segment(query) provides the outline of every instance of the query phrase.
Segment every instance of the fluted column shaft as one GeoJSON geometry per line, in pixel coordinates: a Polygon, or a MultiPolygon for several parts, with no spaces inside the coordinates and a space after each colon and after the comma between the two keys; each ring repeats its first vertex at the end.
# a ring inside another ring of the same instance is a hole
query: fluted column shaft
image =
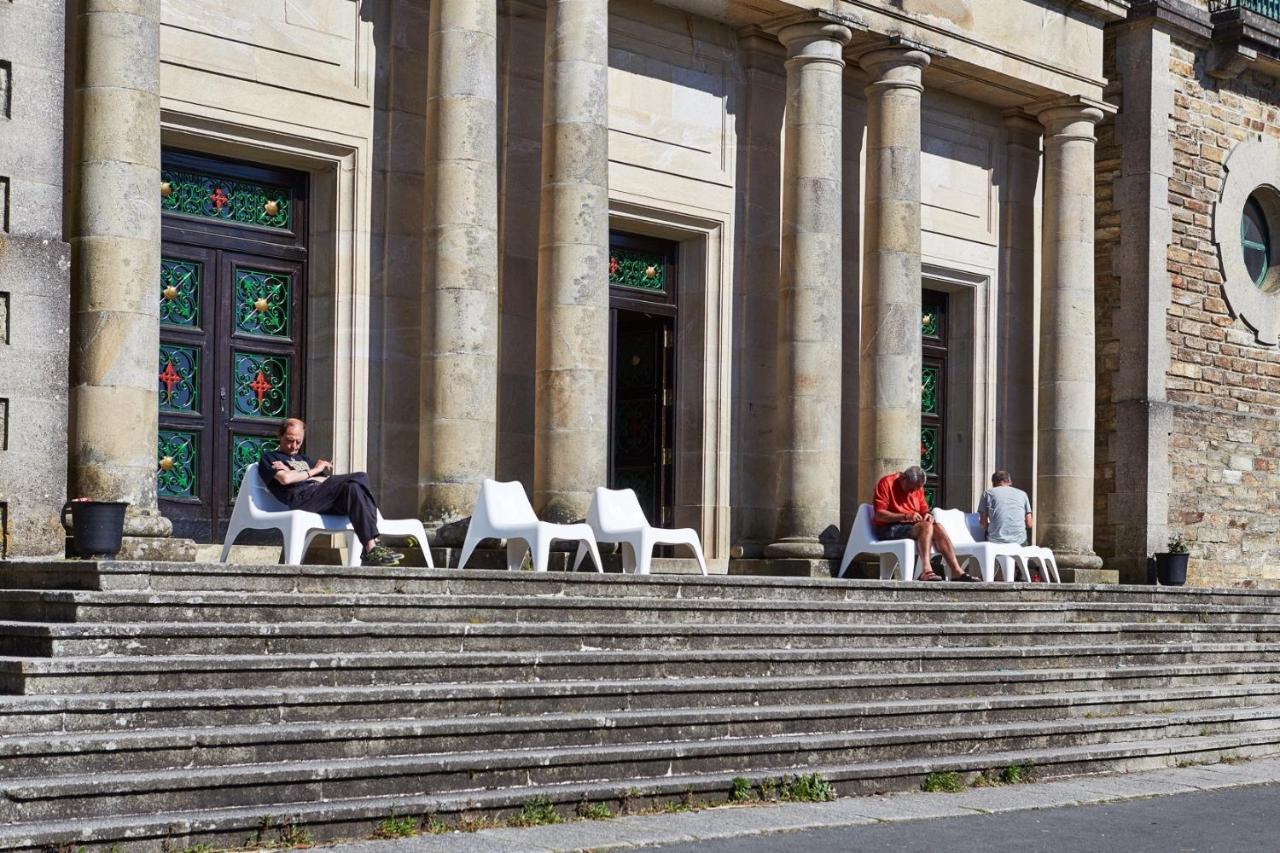
{"type": "Polygon", "coordinates": [[[608,404],[608,0],[548,0],[546,19],[536,354],[534,506],[546,520],[563,521],[585,517],[594,487],[606,484],[608,404]]]}
{"type": "Polygon", "coordinates": [[[79,124],[75,154],[77,183],[72,241],[73,289],[70,409],[70,490],[73,495],[130,502],[125,532],[131,535],[168,535],[172,528],[157,510],[156,449],[158,422],[157,364],[159,341],[160,203],[159,0],[83,0],[77,26],[79,76],[75,93],[79,124]]]}
{"type": "Polygon", "coordinates": [[[469,514],[483,479],[494,475],[496,455],[498,306],[497,177],[497,17],[495,0],[433,0],[430,8],[427,87],[421,395],[422,405],[419,475],[423,518],[444,523],[469,514]]]}
{"type": "Polygon", "coordinates": [[[841,351],[842,142],[843,104],[842,97],[843,47],[852,36],[848,26],[823,20],[790,23],[777,33],[788,52],[783,177],[781,272],[778,326],[777,540],[765,551],[769,556],[821,558],[837,546],[836,536],[824,547],[818,536],[839,522],[841,351]]]}
{"type": "Polygon", "coordinates": [[[861,359],[859,413],[859,495],[868,500],[878,479],[885,474],[920,463],[921,352],[921,123],[922,73],[930,57],[920,50],[894,45],[863,53],[858,60],[872,80],[866,89],[867,117],[865,235],[861,314],[861,359]]]}
{"type": "Polygon", "coordinates": [[[1037,542],[1054,550],[1060,564],[1080,568],[1100,568],[1101,562],[1093,550],[1095,390],[1094,217],[1095,125],[1104,115],[1097,106],[1075,99],[1042,107],[1036,114],[1045,128],[1041,315],[1037,434],[1037,542]]]}

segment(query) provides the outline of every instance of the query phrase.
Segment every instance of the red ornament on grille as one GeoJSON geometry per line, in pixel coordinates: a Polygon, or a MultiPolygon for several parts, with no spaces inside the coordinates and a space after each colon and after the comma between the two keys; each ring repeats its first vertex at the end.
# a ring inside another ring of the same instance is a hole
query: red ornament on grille
{"type": "Polygon", "coordinates": [[[216,211],[220,211],[221,207],[225,205],[229,200],[228,196],[225,195],[220,187],[215,189],[210,198],[214,205],[216,211]]]}
{"type": "Polygon", "coordinates": [[[274,387],[266,379],[262,371],[259,370],[255,379],[249,386],[256,393],[259,404],[261,404],[265,393],[274,387]]]}
{"type": "Polygon", "coordinates": [[[620,261],[615,257],[611,257],[609,261],[609,271],[610,275],[617,275],[620,269],[620,261]]]}
{"type": "Polygon", "coordinates": [[[172,395],[173,389],[175,385],[182,381],[182,377],[175,371],[172,361],[168,361],[163,372],[158,375],[159,380],[166,385],[166,394],[172,395]]]}

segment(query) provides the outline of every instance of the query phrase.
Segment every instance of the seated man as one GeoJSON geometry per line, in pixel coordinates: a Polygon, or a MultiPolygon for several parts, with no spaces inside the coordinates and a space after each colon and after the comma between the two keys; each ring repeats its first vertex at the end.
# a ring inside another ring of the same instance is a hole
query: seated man
{"type": "Polygon", "coordinates": [[[300,452],[305,436],[305,424],[298,418],[289,418],[282,422],[278,437],[279,450],[263,451],[258,470],[260,477],[272,494],[289,508],[325,514],[347,515],[363,547],[362,564],[372,566],[394,566],[402,559],[401,553],[377,544],[377,509],[366,474],[362,472],[334,476],[332,465],[324,460],[313,460],[300,452]]]}
{"type": "Polygon", "coordinates": [[[983,492],[978,505],[980,524],[986,532],[986,539],[990,542],[1022,545],[1026,543],[1029,529],[1034,525],[1029,497],[1023,490],[1013,487],[1010,474],[1003,470],[998,470],[991,476],[992,488],[983,492]]]}
{"type": "MultiPolygon", "coordinates": [[[[963,571],[959,564],[949,537],[941,525],[935,525],[924,496],[925,473],[917,466],[912,466],[899,473],[892,473],[882,477],[876,485],[873,501],[874,517],[878,537],[882,539],[914,539],[924,567],[920,579],[926,581],[938,581],[942,579],[931,570],[930,558],[935,547],[945,560],[949,579],[957,581],[974,582],[979,580],[963,571]]],[[[911,571],[904,567],[904,576],[911,571]]]]}

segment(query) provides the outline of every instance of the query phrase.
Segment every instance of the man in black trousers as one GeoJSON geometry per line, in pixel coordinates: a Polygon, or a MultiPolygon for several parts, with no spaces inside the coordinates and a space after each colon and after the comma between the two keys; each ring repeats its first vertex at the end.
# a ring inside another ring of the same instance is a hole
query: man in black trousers
{"type": "Polygon", "coordinates": [[[377,508],[366,474],[362,472],[334,476],[332,465],[324,460],[313,460],[300,452],[305,436],[305,424],[301,419],[289,418],[282,422],[278,435],[279,449],[263,452],[259,465],[259,476],[273,495],[291,509],[305,510],[323,514],[343,514],[348,516],[363,547],[362,564],[372,566],[396,566],[403,557],[400,553],[377,543],[377,508]]]}

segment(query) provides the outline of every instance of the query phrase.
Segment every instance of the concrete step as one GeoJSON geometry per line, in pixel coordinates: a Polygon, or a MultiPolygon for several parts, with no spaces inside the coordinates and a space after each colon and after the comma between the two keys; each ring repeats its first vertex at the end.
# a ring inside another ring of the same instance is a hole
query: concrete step
{"type": "Polygon", "coordinates": [[[217,592],[92,592],[10,590],[0,592],[0,620],[32,622],[252,622],[271,623],[316,622],[508,623],[513,622],[588,622],[599,625],[693,622],[704,624],[925,624],[967,622],[1011,624],[1042,621],[1086,622],[1127,621],[1280,624],[1280,610],[1253,606],[1212,605],[1196,608],[1181,604],[1129,602],[1001,602],[933,601],[911,602],[846,600],[840,601],[637,598],[578,596],[513,596],[390,594],[321,594],[217,592]]]}
{"type": "MultiPolygon", "coordinates": [[[[263,806],[210,808],[193,817],[189,811],[128,815],[88,820],[59,818],[0,827],[0,847],[17,850],[46,850],[53,846],[124,843],[132,850],[161,852],[185,845],[208,844],[238,846],[246,842],[267,846],[279,843],[278,836],[294,826],[304,826],[319,839],[365,837],[388,815],[429,815],[452,817],[462,814],[503,816],[515,813],[534,796],[546,796],[567,816],[582,802],[604,802],[618,812],[652,803],[684,800],[723,802],[736,776],[753,781],[778,776],[777,769],[595,781],[547,786],[524,785],[503,789],[452,794],[363,797],[272,804],[263,806]]],[[[1039,778],[1167,767],[1180,763],[1271,755],[1278,750],[1269,732],[1128,741],[1120,744],[996,752],[919,760],[813,765],[790,771],[819,773],[845,795],[917,789],[926,774],[940,771],[973,772],[1015,765],[1033,764],[1039,778]]]]}
{"type": "Polygon", "coordinates": [[[643,576],[614,574],[467,570],[439,570],[329,566],[280,566],[179,563],[12,560],[0,562],[0,589],[68,589],[95,590],[304,592],[323,593],[401,593],[434,596],[447,595],[588,596],[630,598],[798,599],[813,602],[857,599],[887,601],[1036,602],[1106,602],[1254,606],[1280,610],[1280,590],[1066,584],[940,584],[757,577],[659,575],[643,576]]]}
{"type": "MultiPolygon", "coordinates": [[[[1225,725],[1229,731],[1251,726],[1270,727],[1280,715],[1279,686],[1274,691],[1232,695],[1225,691],[1197,698],[1171,691],[1128,691],[1019,697],[965,698],[914,701],[704,708],[665,708],[641,710],[362,721],[279,723],[65,733],[54,739],[42,734],[0,737],[0,779],[113,772],[127,766],[131,772],[154,770],[468,752],[483,744],[484,750],[538,750],[566,747],[633,745],[643,743],[881,732],[911,733],[914,721],[927,721],[931,729],[964,730],[975,727],[1007,730],[1026,722],[1028,732],[1073,730],[1079,736],[1089,736],[1094,722],[1107,718],[1167,715],[1172,726],[1193,727],[1200,733],[1225,725]]],[[[923,754],[935,746],[916,743],[912,735],[903,739],[877,738],[865,745],[864,760],[911,743],[911,754],[923,754]]]]}
{"type": "Polygon", "coordinates": [[[1013,670],[1071,666],[1117,668],[1178,664],[1250,663],[1280,650],[1280,643],[1169,643],[1164,645],[1106,643],[1017,648],[975,647],[940,650],[930,646],[851,649],[670,650],[557,652],[373,653],[192,656],[17,658],[0,656],[0,693],[127,692],[149,690],[213,690],[231,687],[289,687],[425,683],[448,681],[513,681],[545,679],[749,677],[772,678],[777,676],[968,671],[988,671],[1001,674],[1013,670]]]}
{"type": "Polygon", "coordinates": [[[570,708],[580,713],[605,714],[618,711],[863,703],[874,706],[966,700],[987,703],[994,708],[1061,708],[1066,715],[1106,714],[1114,696],[1153,705],[1155,710],[1255,704],[1280,692],[1280,663],[1137,667],[1116,671],[1100,668],[860,675],[675,679],[608,679],[495,683],[455,683],[337,687],[190,690],[155,692],[14,696],[0,698],[0,730],[14,735],[43,733],[124,732],[155,729],[318,722],[333,723],[510,714],[553,714],[570,708]]]}
{"type": "Polygon", "coordinates": [[[1107,643],[1280,643],[1280,624],[1133,622],[1084,622],[851,624],[831,623],[765,625],[664,623],[605,626],[599,624],[540,622],[505,624],[380,622],[376,623],[297,622],[285,623],[235,622],[41,623],[0,621],[0,655],[31,657],[95,656],[300,654],[394,651],[409,652],[624,650],[660,649],[673,650],[926,646],[949,648],[976,646],[1046,646],[1107,643]]]}
{"type": "Polygon", "coordinates": [[[1057,721],[1053,726],[1036,721],[981,728],[967,726],[921,727],[906,730],[742,737],[715,741],[674,741],[504,750],[488,749],[440,754],[248,764],[18,779],[1,782],[0,822],[102,817],[186,809],[262,805],[369,796],[403,796],[516,787],[528,784],[545,786],[611,779],[789,769],[798,767],[969,756],[984,752],[1030,751],[1104,745],[1114,748],[1128,741],[1228,734],[1280,748],[1280,705],[1242,709],[1057,721]]]}

